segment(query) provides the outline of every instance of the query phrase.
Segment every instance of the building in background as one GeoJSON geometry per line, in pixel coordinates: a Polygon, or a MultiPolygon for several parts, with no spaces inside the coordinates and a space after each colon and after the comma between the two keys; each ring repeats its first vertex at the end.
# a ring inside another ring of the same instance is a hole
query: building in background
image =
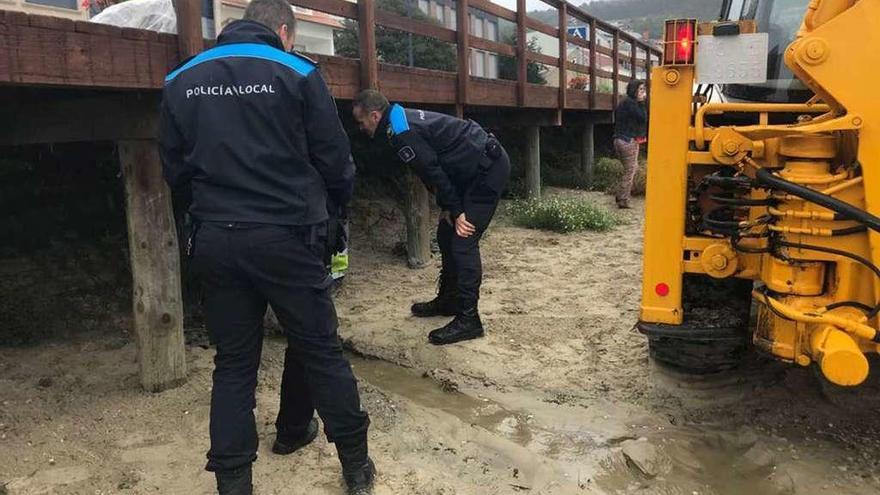
{"type": "MultiPolygon", "coordinates": [[[[416,6],[422,13],[435,20],[444,27],[455,30],[457,25],[456,0],[404,0],[407,5],[416,6]]],[[[492,15],[476,9],[470,9],[469,18],[471,35],[495,42],[499,41],[498,17],[492,15]]],[[[470,76],[498,79],[499,66],[498,54],[472,48],[470,56],[470,76]]]]}
{"type": "MultiPolygon", "coordinates": [[[[299,52],[326,55],[335,55],[334,40],[334,32],[344,28],[341,18],[324,13],[300,7],[294,5],[293,9],[297,18],[296,41],[295,50],[299,52]]],[[[215,25],[218,33],[228,23],[242,18],[249,1],[245,0],[215,0],[215,12],[221,13],[215,16],[215,25]]]]}
{"type": "MultiPolygon", "coordinates": [[[[29,14],[68,18],[75,20],[88,20],[108,8],[123,2],[123,0],[0,0],[0,9],[5,10],[21,11],[29,14]]],[[[203,33],[206,38],[215,38],[214,10],[217,0],[202,0],[203,17],[202,22],[203,33]]]]}
{"type": "Polygon", "coordinates": [[[27,14],[43,15],[67,18],[77,20],[87,20],[89,17],[89,4],[80,0],[0,0],[0,9],[26,12],[27,14]]]}

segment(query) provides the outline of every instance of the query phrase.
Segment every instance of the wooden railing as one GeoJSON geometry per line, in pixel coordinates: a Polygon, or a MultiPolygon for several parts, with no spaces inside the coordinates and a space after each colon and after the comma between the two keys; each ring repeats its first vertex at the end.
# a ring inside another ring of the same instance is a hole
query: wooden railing
{"type": "MultiPolygon", "coordinates": [[[[455,30],[430,21],[407,17],[377,8],[376,0],[289,0],[295,5],[358,22],[359,59],[316,54],[331,90],[338,99],[351,99],[361,88],[379,88],[391,99],[404,102],[455,106],[460,114],[466,106],[527,108],[557,110],[561,118],[562,110],[610,110],[616,104],[623,85],[636,73],[650,77],[650,67],[659,57],[659,51],[635,37],[560,0],[541,0],[559,12],[555,27],[527,16],[524,0],[518,0],[516,12],[486,0],[457,0],[455,30]],[[457,63],[455,72],[394,65],[380,61],[376,44],[376,26],[455,45],[457,63]],[[474,49],[517,60],[514,81],[471,76],[471,53],[474,49]],[[517,37],[514,45],[479,37],[470,32],[470,13],[473,9],[498,19],[498,23],[513,24],[517,37]],[[537,63],[558,71],[546,85],[532,84],[527,79],[529,63],[537,63]],[[540,35],[552,54],[531,51],[527,38],[540,35]],[[589,39],[570,36],[567,28],[573,23],[588,27],[589,39]],[[570,75],[581,78],[589,90],[569,88],[570,75]],[[572,61],[572,50],[586,50],[581,60],[572,61]],[[599,39],[609,40],[605,47],[599,39]]],[[[165,74],[180,61],[203,48],[198,0],[179,1],[179,36],[0,10],[0,84],[117,89],[161,89],[165,74]]]]}
{"type": "Polygon", "coordinates": [[[632,77],[644,71],[644,79],[650,79],[650,68],[659,58],[661,52],[642,40],[561,0],[541,0],[558,11],[558,22],[555,27],[527,16],[525,0],[518,0],[516,12],[486,0],[456,0],[456,29],[378,9],[375,0],[358,0],[357,4],[343,0],[289,0],[294,5],[358,21],[360,87],[390,90],[394,98],[404,101],[442,103],[454,103],[460,108],[466,105],[481,105],[568,109],[609,109],[616,105],[622,88],[632,77]],[[399,70],[381,62],[376,49],[376,30],[375,25],[456,45],[457,72],[451,77],[417,71],[412,77],[424,84],[410,84],[411,91],[402,91],[393,84],[386,88],[385,77],[399,70]],[[476,49],[507,57],[515,57],[517,65],[516,81],[492,80],[470,76],[470,49],[476,49]],[[516,25],[516,46],[471,35],[469,13],[472,8],[516,25]],[[557,69],[558,78],[553,86],[532,84],[527,81],[528,62],[533,62],[557,69]],[[529,50],[529,30],[558,39],[558,54],[554,56],[529,50]],[[581,64],[569,60],[569,45],[589,50],[589,63],[581,64]],[[570,20],[589,28],[589,40],[569,36],[570,20]],[[572,74],[589,78],[588,90],[569,88],[569,78],[572,74]],[[599,79],[611,80],[610,92],[599,91],[599,79]],[[599,33],[603,33],[612,40],[612,47],[601,46],[599,33]],[[621,71],[621,60],[629,61],[629,71],[621,71]],[[610,60],[610,70],[604,70],[601,60],[610,60]],[[621,45],[625,43],[630,48],[622,52],[621,45]],[[430,92],[429,98],[419,92],[430,92]]]}

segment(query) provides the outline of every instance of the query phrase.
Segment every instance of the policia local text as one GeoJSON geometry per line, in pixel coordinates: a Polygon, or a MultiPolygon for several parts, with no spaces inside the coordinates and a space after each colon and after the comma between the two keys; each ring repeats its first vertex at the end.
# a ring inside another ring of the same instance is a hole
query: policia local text
{"type": "Polygon", "coordinates": [[[234,85],[228,86],[224,85],[208,86],[195,86],[186,90],[186,99],[198,96],[237,96],[255,94],[275,94],[274,87],[270,84],[252,84],[250,85],[234,85]]]}

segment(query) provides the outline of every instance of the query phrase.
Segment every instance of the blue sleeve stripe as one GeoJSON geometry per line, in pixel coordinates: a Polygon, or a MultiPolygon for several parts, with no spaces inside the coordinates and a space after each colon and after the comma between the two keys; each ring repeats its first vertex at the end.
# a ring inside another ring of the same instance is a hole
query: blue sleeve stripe
{"type": "Polygon", "coordinates": [[[390,114],[390,121],[392,132],[395,134],[399,134],[409,130],[410,128],[404,109],[399,104],[395,104],[391,107],[390,114]]]}
{"type": "Polygon", "coordinates": [[[182,66],[167,75],[165,79],[166,84],[170,82],[183,72],[199,64],[217,59],[239,57],[261,59],[276,62],[289,68],[301,75],[306,76],[315,69],[315,65],[306,60],[268,45],[248,43],[221,45],[201,53],[182,66]]]}

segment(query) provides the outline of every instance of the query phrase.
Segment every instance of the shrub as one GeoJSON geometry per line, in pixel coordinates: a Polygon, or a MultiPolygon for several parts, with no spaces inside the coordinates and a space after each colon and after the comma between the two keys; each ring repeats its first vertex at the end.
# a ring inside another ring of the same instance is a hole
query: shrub
{"type": "Polygon", "coordinates": [[[507,189],[503,196],[506,199],[511,199],[515,200],[527,198],[528,194],[527,186],[524,177],[512,177],[509,182],[507,189]]]}
{"type": "Polygon", "coordinates": [[[589,177],[579,168],[570,168],[564,169],[547,166],[542,171],[543,176],[542,179],[546,185],[570,189],[591,190],[592,184],[589,177]]]}
{"type": "Polygon", "coordinates": [[[510,205],[508,211],[514,224],[523,227],[565,233],[589,230],[598,231],[606,231],[621,223],[619,218],[615,215],[587,200],[570,198],[553,197],[539,200],[517,201],[510,205]]]}
{"type": "MultiPolygon", "coordinates": [[[[616,190],[622,178],[624,170],[623,164],[619,160],[609,157],[602,157],[596,163],[594,167],[594,174],[592,186],[594,190],[602,191],[612,193],[616,190]]],[[[646,187],[647,171],[645,162],[640,156],[639,161],[639,166],[633,182],[632,194],[639,196],[644,195],[646,187]]]]}

